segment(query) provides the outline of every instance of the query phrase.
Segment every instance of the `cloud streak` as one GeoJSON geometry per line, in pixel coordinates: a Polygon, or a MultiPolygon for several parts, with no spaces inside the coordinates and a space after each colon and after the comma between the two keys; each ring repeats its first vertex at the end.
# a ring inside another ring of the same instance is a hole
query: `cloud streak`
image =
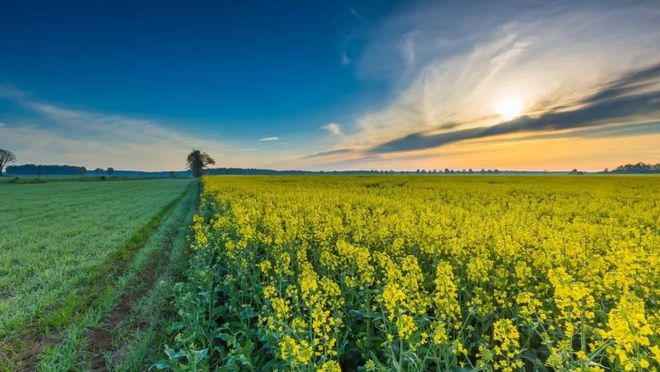
{"type": "Polygon", "coordinates": [[[3,146],[10,147],[17,155],[21,163],[58,163],[80,165],[91,167],[106,167],[111,166],[119,169],[160,170],[183,169],[186,154],[193,148],[202,148],[224,162],[230,161],[243,167],[258,161],[253,153],[255,149],[186,133],[169,128],[165,125],[151,120],[68,108],[36,101],[22,94],[11,96],[10,100],[26,108],[30,114],[28,118],[16,119],[2,119],[3,123],[0,127],[0,136],[3,146]]]}
{"type": "Polygon", "coordinates": [[[357,19],[361,21],[365,20],[364,19],[364,17],[357,12],[354,8],[350,8],[349,6],[348,11],[349,13],[357,19]]]}
{"type": "Polygon", "coordinates": [[[273,137],[267,137],[259,138],[258,141],[261,142],[268,142],[279,141],[280,139],[280,138],[276,136],[271,136],[273,137]]]}
{"type": "Polygon", "coordinates": [[[373,153],[420,150],[438,147],[451,143],[466,140],[522,132],[553,131],[601,125],[610,123],[660,118],[660,65],[656,65],[649,68],[627,74],[615,81],[607,85],[603,89],[589,97],[576,102],[577,109],[566,111],[550,111],[535,118],[529,117],[524,117],[504,123],[486,127],[473,128],[434,134],[423,132],[414,133],[376,146],[369,151],[373,153]]]}
{"type": "Polygon", "coordinates": [[[20,90],[15,86],[13,84],[7,83],[0,83],[0,98],[4,98],[15,99],[23,97],[26,94],[20,90]]]}
{"type": "Polygon", "coordinates": [[[352,153],[353,151],[349,149],[335,149],[337,150],[332,150],[320,152],[305,156],[303,159],[309,159],[325,157],[332,155],[338,155],[343,154],[352,153]]]}
{"type": "Polygon", "coordinates": [[[352,62],[346,53],[345,51],[341,56],[340,63],[341,65],[346,66],[350,64],[352,62]]]}

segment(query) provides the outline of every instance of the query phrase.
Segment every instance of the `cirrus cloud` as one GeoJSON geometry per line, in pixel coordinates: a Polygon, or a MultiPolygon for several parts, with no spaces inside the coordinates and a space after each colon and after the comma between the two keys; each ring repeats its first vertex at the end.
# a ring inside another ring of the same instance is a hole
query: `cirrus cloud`
{"type": "MultiPolygon", "coordinates": [[[[562,132],[561,136],[578,136],[578,128],[597,128],[613,125],[637,127],[660,119],[660,52],[656,49],[660,42],[660,8],[649,2],[624,3],[611,1],[587,1],[578,3],[557,2],[528,4],[523,7],[512,3],[449,2],[441,3],[416,3],[394,14],[369,34],[370,41],[363,56],[356,62],[361,76],[388,80],[394,89],[393,99],[381,107],[358,116],[350,132],[334,147],[351,150],[340,153],[328,152],[332,160],[358,164],[365,159],[372,161],[375,155],[387,155],[388,162],[409,152],[434,151],[449,145],[463,143],[478,151],[484,141],[505,143],[509,135],[539,137],[562,132]],[[508,96],[517,97],[523,104],[523,111],[519,117],[507,121],[497,113],[497,100],[508,96]]],[[[619,149],[621,157],[635,144],[627,143],[619,149]]],[[[627,133],[625,127],[612,133],[627,133]]],[[[511,156],[519,155],[512,147],[511,156]]],[[[636,129],[630,132],[643,133],[636,129]]]]}
{"type": "Polygon", "coordinates": [[[338,124],[333,122],[326,125],[322,127],[322,129],[333,135],[341,135],[343,134],[341,126],[338,124]]]}

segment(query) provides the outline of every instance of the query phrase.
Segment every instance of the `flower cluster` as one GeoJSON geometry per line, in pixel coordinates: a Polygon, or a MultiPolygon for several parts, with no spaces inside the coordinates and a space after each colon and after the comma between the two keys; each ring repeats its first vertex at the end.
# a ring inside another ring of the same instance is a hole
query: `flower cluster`
{"type": "Polygon", "coordinates": [[[523,367],[523,364],[519,357],[520,350],[519,339],[519,333],[516,327],[511,320],[506,319],[496,321],[493,325],[493,340],[495,345],[493,350],[496,358],[495,369],[505,371],[512,371],[523,367]]]}

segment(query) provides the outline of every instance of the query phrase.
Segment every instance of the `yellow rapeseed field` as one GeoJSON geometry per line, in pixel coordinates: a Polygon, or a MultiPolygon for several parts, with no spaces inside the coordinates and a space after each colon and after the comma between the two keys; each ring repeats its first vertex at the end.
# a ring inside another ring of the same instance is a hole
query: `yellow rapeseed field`
{"type": "Polygon", "coordinates": [[[238,177],[204,177],[202,205],[194,223],[193,257],[187,282],[179,285],[176,303],[180,321],[171,327],[178,333],[176,345],[167,349],[171,366],[226,370],[360,370],[364,371],[483,370],[658,370],[660,319],[658,301],[660,290],[660,178],[638,176],[316,176],[238,177]]]}

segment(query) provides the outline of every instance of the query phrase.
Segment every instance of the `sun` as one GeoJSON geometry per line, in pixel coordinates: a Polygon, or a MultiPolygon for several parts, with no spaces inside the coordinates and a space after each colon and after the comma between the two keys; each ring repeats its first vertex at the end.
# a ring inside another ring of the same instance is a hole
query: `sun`
{"type": "Polygon", "coordinates": [[[521,115],[523,108],[523,101],[520,97],[516,96],[507,96],[502,98],[496,102],[495,107],[496,111],[500,114],[502,118],[506,120],[510,120],[515,118],[521,115]]]}

